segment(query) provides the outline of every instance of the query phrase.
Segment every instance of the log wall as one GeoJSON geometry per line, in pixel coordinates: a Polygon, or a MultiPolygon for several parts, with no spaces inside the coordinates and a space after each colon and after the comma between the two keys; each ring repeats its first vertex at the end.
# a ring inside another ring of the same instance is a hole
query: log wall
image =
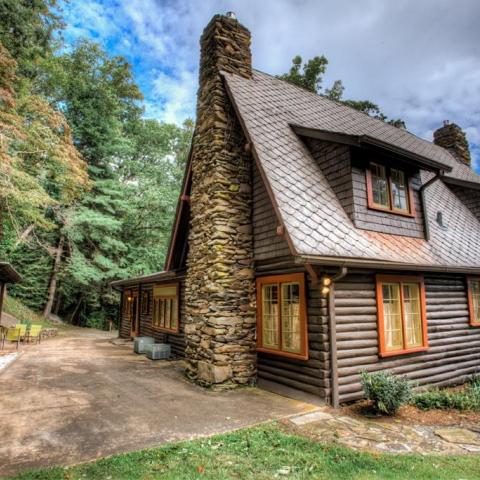
{"type": "MultiPolygon", "coordinates": [[[[307,288],[308,334],[309,358],[305,361],[259,352],[257,356],[257,369],[259,378],[267,380],[319,396],[321,398],[327,398],[330,393],[329,366],[328,357],[329,353],[328,334],[328,313],[326,299],[320,298],[319,289],[312,286],[309,276],[307,274],[307,288]]],[[[283,269],[282,273],[292,273],[283,269]]]]}
{"type": "Polygon", "coordinates": [[[374,272],[366,273],[357,272],[349,275],[335,286],[335,306],[337,331],[339,382],[340,402],[362,398],[362,392],[359,376],[359,371],[389,370],[396,374],[404,375],[421,385],[434,385],[441,386],[462,383],[472,374],[480,371],[480,329],[469,326],[465,277],[460,275],[425,274],[429,351],[381,359],[378,355],[378,340],[377,313],[374,272]]]}
{"type": "MultiPolygon", "coordinates": [[[[148,313],[140,314],[140,321],[139,336],[150,336],[154,337],[157,343],[166,343],[171,344],[172,354],[183,357],[185,349],[184,326],[184,313],[185,309],[184,292],[184,277],[181,277],[176,280],[180,281],[180,289],[179,297],[180,304],[179,333],[177,334],[167,333],[155,328],[152,323],[153,301],[153,287],[157,285],[173,283],[172,279],[166,282],[160,282],[153,284],[145,284],[141,286],[141,292],[149,292],[149,302],[148,313]]],[[[122,311],[120,333],[120,338],[129,338],[131,330],[131,318],[122,311]]],[[[130,288],[125,288],[125,291],[132,290],[131,286],[130,288]]],[[[138,291],[138,287],[134,287],[133,291],[138,291]]]]}

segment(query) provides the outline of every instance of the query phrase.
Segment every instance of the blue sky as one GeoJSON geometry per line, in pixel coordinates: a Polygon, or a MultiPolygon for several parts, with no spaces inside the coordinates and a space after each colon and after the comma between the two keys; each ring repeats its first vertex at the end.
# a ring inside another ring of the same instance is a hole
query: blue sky
{"type": "Polygon", "coordinates": [[[145,116],[168,122],[182,123],[185,118],[194,117],[198,76],[199,38],[203,28],[214,14],[233,10],[239,19],[252,33],[253,64],[255,68],[273,74],[284,73],[289,69],[292,57],[299,53],[306,59],[323,54],[330,60],[323,86],[329,88],[335,79],[341,79],[346,87],[345,98],[368,99],[377,103],[388,116],[405,120],[410,131],[431,141],[433,131],[447,119],[458,124],[466,131],[471,147],[475,168],[480,172],[480,31],[478,24],[480,5],[479,0],[403,0],[399,2],[380,0],[94,0],[72,0],[62,6],[67,26],[64,35],[69,43],[83,36],[96,40],[112,54],[122,54],[132,63],[136,80],[145,96],[145,116]]]}

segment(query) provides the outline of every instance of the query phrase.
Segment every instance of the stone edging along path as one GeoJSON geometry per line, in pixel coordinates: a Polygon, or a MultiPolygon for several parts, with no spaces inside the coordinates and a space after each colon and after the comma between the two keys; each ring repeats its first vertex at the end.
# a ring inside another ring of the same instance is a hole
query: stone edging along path
{"type": "Polygon", "coordinates": [[[325,443],[337,443],[351,448],[383,453],[442,454],[457,454],[480,453],[480,427],[408,425],[404,423],[388,423],[369,418],[354,418],[350,416],[320,410],[315,412],[290,418],[289,422],[300,432],[325,443]]]}

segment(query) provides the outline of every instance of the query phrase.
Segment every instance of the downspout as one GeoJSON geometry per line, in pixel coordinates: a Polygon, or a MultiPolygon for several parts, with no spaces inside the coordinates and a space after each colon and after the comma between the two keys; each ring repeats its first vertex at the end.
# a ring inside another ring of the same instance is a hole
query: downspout
{"type": "Polygon", "coordinates": [[[441,169],[437,174],[424,184],[420,186],[419,192],[420,192],[423,209],[424,217],[424,228],[425,240],[428,241],[430,240],[430,232],[428,220],[428,216],[427,205],[425,195],[425,189],[434,183],[445,175],[445,172],[441,169]]]}
{"type": "Polygon", "coordinates": [[[336,319],[335,308],[335,282],[345,277],[348,271],[347,267],[341,267],[340,271],[330,279],[331,281],[329,286],[328,299],[329,323],[329,333],[330,355],[331,379],[331,405],[334,409],[339,407],[339,391],[338,372],[337,349],[336,319]]]}

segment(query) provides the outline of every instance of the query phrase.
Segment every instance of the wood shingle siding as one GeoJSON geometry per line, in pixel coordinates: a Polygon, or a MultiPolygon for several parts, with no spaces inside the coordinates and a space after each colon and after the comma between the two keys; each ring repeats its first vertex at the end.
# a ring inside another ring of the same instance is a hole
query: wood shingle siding
{"type": "Polygon", "coordinates": [[[313,288],[310,280],[307,275],[308,285],[307,291],[308,333],[309,356],[308,360],[297,360],[258,351],[257,360],[258,377],[299,390],[313,394],[322,398],[329,397],[330,387],[328,353],[329,349],[328,342],[328,312],[326,299],[320,298],[319,288],[313,288]]]}
{"type": "Polygon", "coordinates": [[[467,188],[454,185],[449,185],[449,187],[460,199],[469,209],[476,217],[476,218],[480,220],[480,194],[479,190],[475,190],[467,188]]]}
{"type": "Polygon", "coordinates": [[[312,155],[319,165],[339,200],[342,206],[352,221],[354,212],[353,192],[350,149],[348,146],[335,143],[305,138],[304,140],[312,155]]]}
{"type": "Polygon", "coordinates": [[[285,239],[281,236],[277,234],[277,227],[278,223],[275,212],[259,172],[256,166],[254,166],[253,173],[253,214],[254,256],[256,261],[266,260],[290,255],[290,249],[285,239]]]}
{"type": "Polygon", "coordinates": [[[374,272],[368,273],[351,273],[335,286],[335,306],[337,326],[337,336],[340,402],[361,398],[362,390],[358,373],[364,370],[368,371],[389,370],[397,374],[406,376],[420,385],[445,385],[464,382],[468,376],[480,371],[480,330],[469,326],[468,310],[465,277],[458,275],[425,275],[429,348],[426,352],[415,353],[382,359],[378,355],[378,330],[374,272]]]}

